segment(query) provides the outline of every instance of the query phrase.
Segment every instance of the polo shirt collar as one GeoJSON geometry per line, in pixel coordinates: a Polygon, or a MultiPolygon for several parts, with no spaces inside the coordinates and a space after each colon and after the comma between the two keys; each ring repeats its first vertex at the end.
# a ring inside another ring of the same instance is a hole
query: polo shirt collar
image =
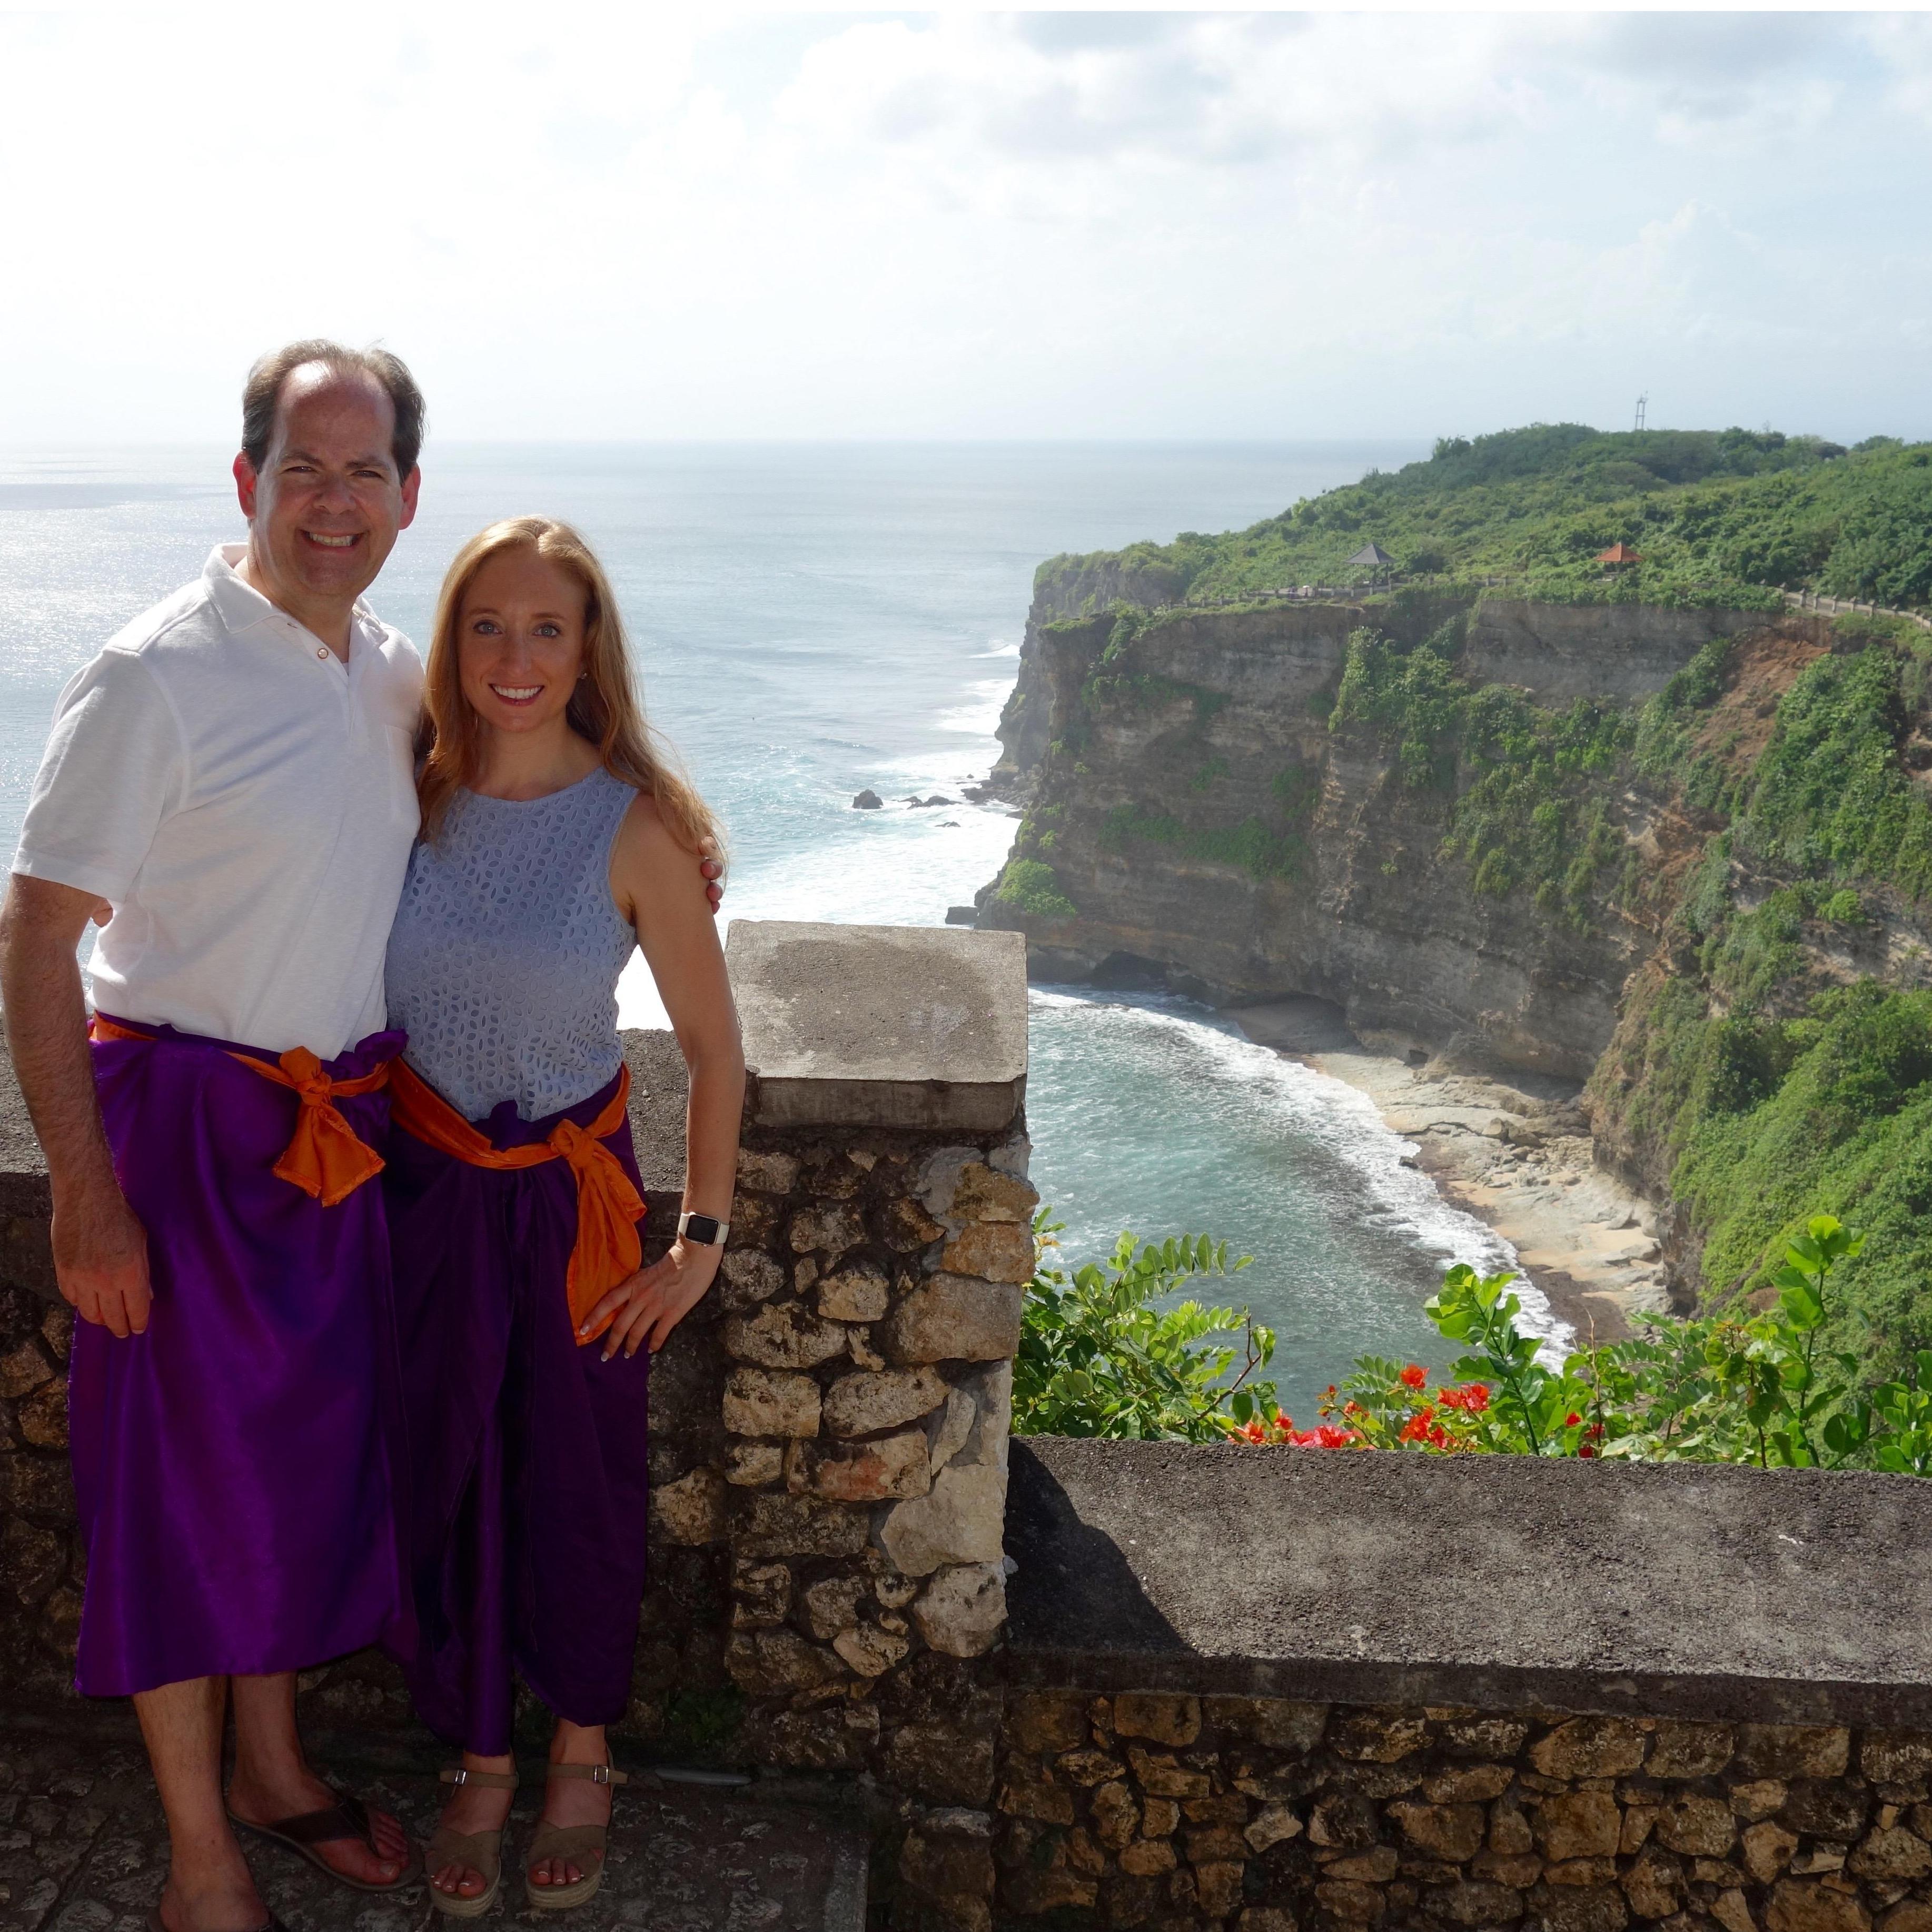
{"type": "MultiPolygon", "coordinates": [[[[236,634],[268,622],[294,622],[237,574],[236,568],[247,554],[246,543],[232,542],[214,546],[202,572],[211,602],[228,632],[236,634]]],[[[358,599],[351,614],[364,640],[372,645],[380,644],[385,628],[364,602],[358,599]]]]}

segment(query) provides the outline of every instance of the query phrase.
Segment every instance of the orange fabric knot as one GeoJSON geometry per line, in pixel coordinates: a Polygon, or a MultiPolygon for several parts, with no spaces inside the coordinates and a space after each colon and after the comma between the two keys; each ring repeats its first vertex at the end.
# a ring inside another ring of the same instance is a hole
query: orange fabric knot
{"type": "MultiPolygon", "coordinates": [[[[292,1138],[271,1171],[327,1207],[338,1204],[385,1168],[383,1159],[358,1136],[334,1105],[338,1097],[364,1094],[387,1085],[392,1070],[386,1062],[366,1075],[348,1080],[334,1080],[323,1072],[322,1061],[310,1049],[298,1046],[280,1054],[277,1066],[248,1053],[227,1049],[230,1057],[266,1080],[295,1091],[299,1102],[292,1138]]],[[[95,1015],[90,1030],[95,1040],[154,1041],[154,1034],[95,1015]]]]}
{"type": "Polygon", "coordinates": [[[300,1102],[295,1130],[272,1172],[329,1207],[338,1204],[358,1187],[383,1171],[382,1157],[359,1138],[334,1105],[337,1096],[366,1093],[386,1085],[390,1072],[387,1064],[356,1079],[337,1082],[324,1073],[319,1058],[308,1048],[297,1047],[280,1054],[278,1072],[258,1060],[235,1055],[265,1077],[292,1088],[300,1102]]]}
{"type": "MultiPolygon", "coordinates": [[[[494,1171],[518,1171],[562,1158],[572,1168],[578,1192],[578,1226],[566,1274],[566,1296],[574,1331],[579,1331],[602,1295],[636,1272],[642,1263],[641,1240],[635,1224],[646,1214],[646,1204],[605,1141],[626,1118],[630,1081],[626,1066],[612,1100],[586,1127],[567,1120],[557,1124],[544,1142],[499,1150],[403,1061],[393,1064],[392,1122],[430,1147],[472,1166],[494,1171]]],[[[590,1334],[575,1334],[580,1347],[596,1340],[610,1324],[608,1316],[590,1334]]]]}

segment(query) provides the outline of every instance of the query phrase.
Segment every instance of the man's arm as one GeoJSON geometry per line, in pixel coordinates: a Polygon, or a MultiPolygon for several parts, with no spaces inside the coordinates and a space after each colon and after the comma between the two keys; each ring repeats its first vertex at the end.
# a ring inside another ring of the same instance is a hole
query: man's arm
{"type": "Polygon", "coordinates": [[[0,914],[0,1006],[4,1006],[8,1043],[32,1122],[47,1159],[53,1198],[52,1246],[60,1292],[85,1319],[108,1326],[118,1337],[142,1333],[148,1324],[150,1294],[145,1232],[121,1191],[100,1119],[87,1041],[87,1018],[76,948],[99,902],[97,894],[15,873],[0,914]]]}

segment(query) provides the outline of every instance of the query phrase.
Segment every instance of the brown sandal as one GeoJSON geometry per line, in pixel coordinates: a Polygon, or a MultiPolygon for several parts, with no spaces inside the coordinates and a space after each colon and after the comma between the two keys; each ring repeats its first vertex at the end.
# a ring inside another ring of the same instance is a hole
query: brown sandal
{"type": "MultiPolygon", "coordinates": [[[[146,1932],[169,1932],[160,1908],[158,1905],[151,1910],[147,1924],[146,1932]]],[[[258,1929],[256,1932],[287,1932],[287,1929],[278,1918],[272,1913],[265,1924],[258,1929]]]]}
{"type": "Polygon", "coordinates": [[[235,1827],[293,1851],[340,1885],[365,1893],[392,1894],[417,1884],[422,1876],[411,1849],[401,1874],[394,1880],[382,1884],[358,1880],[338,1870],[320,1857],[314,1848],[326,1843],[352,1838],[359,1840],[372,1854],[379,1856],[368,1809],[360,1799],[347,1792],[337,1792],[334,1805],[263,1825],[242,1818],[230,1808],[227,1816],[235,1827]]]}
{"type": "MultiPolygon", "coordinates": [[[[468,1833],[458,1832],[439,1824],[425,1853],[424,1870],[431,1904],[438,1912],[465,1920],[480,1916],[491,1909],[500,1894],[502,1829],[468,1833]],[[486,1888],[472,1898],[447,1892],[433,1883],[434,1874],[452,1862],[466,1866],[486,1878],[486,1888]]],[[[441,1784],[515,1792],[519,1781],[517,1774],[472,1771],[460,1766],[445,1768],[439,1774],[441,1784]]]]}
{"type": "MultiPolygon", "coordinates": [[[[539,1910],[566,1910],[587,1901],[600,1888],[604,1875],[608,1826],[590,1824],[567,1827],[556,1826],[540,1820],[525,1856],[525,1893],[530,1906],[539,1910]],[[530,1867],[550,1858],[585,1864],[594,1852],[596,1862],[575,1882],[537,1886],[530,1878],[530,1867]]],[[[628,1776],[610,1766],[553,1762],[548,1766],[548,1778],[586,1780],[594,1783],[618,1786],[628,1783],[628,1776]]]]}

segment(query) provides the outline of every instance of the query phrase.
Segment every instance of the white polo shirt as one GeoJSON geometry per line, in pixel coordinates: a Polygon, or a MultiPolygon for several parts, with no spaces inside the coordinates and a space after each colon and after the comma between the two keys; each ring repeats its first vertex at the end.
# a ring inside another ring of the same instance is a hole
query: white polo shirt
{"type": "Polygon", "coordinates": [[[104,897],[116,915],[99,936],[92,969],[95,1004],[110,1013],[280,1052],[299,1044],[326,1060],[384,1025],[383,955],[418,820],[411,749],[423,686],[422,666],[407,639],[356,606],[348,664],[234,574],[244,546],[218,547],[200,580],[133,622],[69,682],[60,697],[12,869],[104,897]]]}

